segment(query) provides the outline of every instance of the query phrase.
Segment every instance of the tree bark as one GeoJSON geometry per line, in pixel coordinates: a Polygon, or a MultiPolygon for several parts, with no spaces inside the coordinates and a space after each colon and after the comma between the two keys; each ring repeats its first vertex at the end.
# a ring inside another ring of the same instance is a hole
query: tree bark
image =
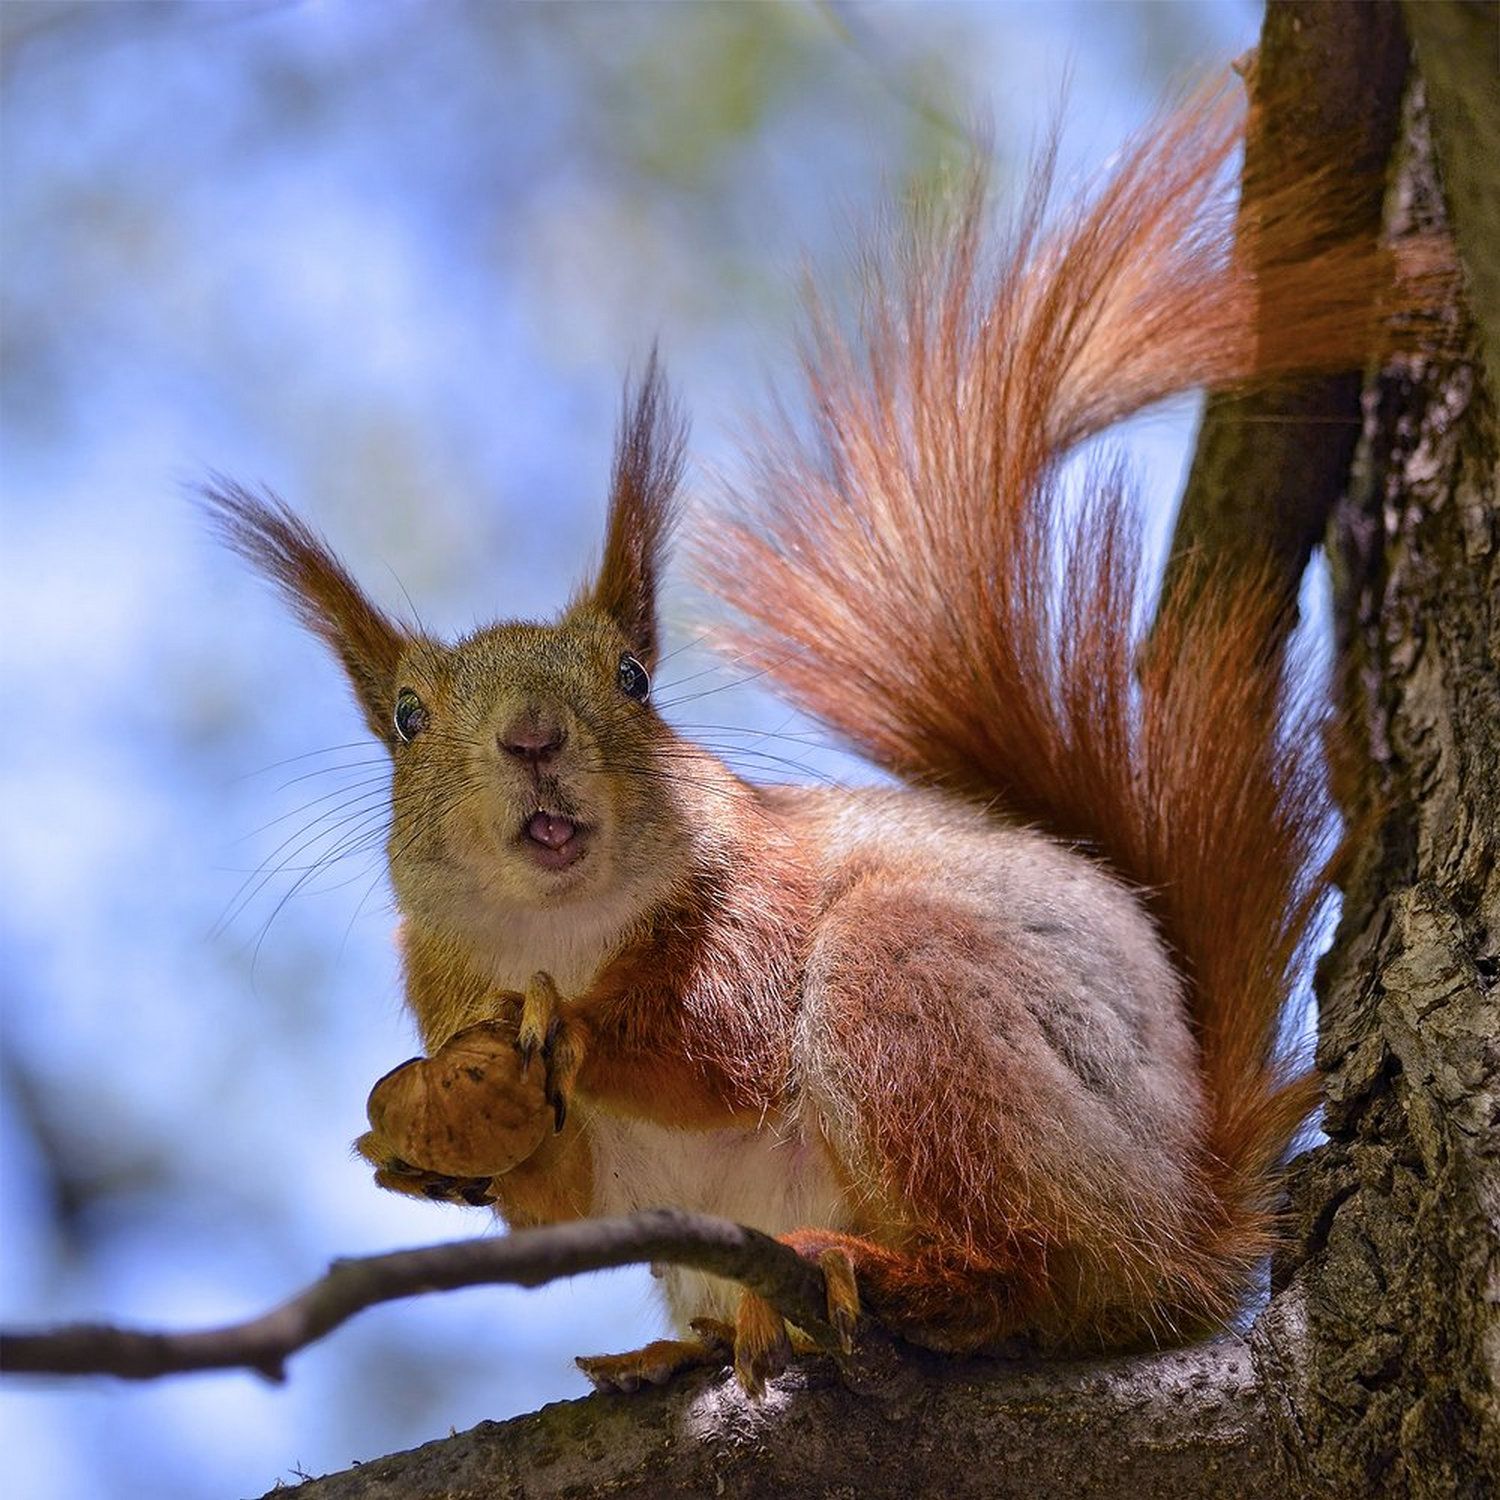
{"type": "Polygon", "coordinates": [[[1447,187],[1451,223],[1467,272],[1469,305],[1480,333],[1488,385],[1492,396],[1500,392],[1500,258],[1494,251],[1500,240],[1500,30],[1500,8],[1490,0],[1405,0],[1403,8],[1432,108],[1433,129],[1447,187]]]}
{"type": "MultiPolygon", "coordinates": [[[[1320,1493],[1476,1497],[1500,1493],[1500,884],[1500,530],[1493,409],[1474,365],[1411,363],[1384,376],[1367,395],[1367,428],[1351,494],[1335,515],[1331,541],[1343,699],[1355,741],[1338,777],[1339,796],[1354,825],[1368,830],[1354,853],[1338,939],[1322,970],[1318,1064],[1325,1078],[1327,1143],[1294,1164],[1297,1249],[1276,1272],[1282,1288],[1256,1329],[1255,1352],[1283,1452],[1298,1483],[1320,1493]]],[[[1401,176],[1398,210],[1421,221],[1438,212],[1419,120],[1408,134],[1410,158],[1401,176]]]]}
{"type": "Polygon", "coordinates": [[[556,1404],[505,1423],[485,1423],[463,1434],[274,1494],[278,1500],[512,1500],[603,1495],[649,1499],[692,1496],[895,1500],[940,1493],[954,1500],[1114,1500],[1126,1493],[1134,1500],[1273,1500],[1284,1493],[1277,1477],[1268,1424],[1246,1347],[1236,1339],[1158,1356],[1077,1364],[958,1361],[912,1355],[850,1386],[828,1361],[805,1361],[777,1381],[762,1401],[746,1397],[731,1377],[694,1377],[664,1390],[556,1404]]]}

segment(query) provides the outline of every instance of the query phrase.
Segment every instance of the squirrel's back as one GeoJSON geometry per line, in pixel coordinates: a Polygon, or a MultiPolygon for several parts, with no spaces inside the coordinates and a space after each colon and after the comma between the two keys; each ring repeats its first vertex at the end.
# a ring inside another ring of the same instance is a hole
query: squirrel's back
{"type": "MultiPolygon", "coordinates": [[[[1176,1316],[1160,1305],[1165,1269],[1213,1211],[1196,1166],[1208,1114],[1180,979],[1144,902],[1096,860],[1054,839],[932,790],[776,790],[766,800],[798,832],[817,877],[820,912],[806,962],[791,1065],[799,1107],[829,1135],[835,1155],[864,1187],[863,1214],[896,1240],[936,1223],[980,1260],[1007,1241],[1034,1242],[1036,1273],[1046,1292],[1028,1299],[1024,1326],[1046,1341],[1115,1343],[1168,1332],[1176,1316]],[[893,1181],[894,1163],[934,1162],[924,1181],[893,1181]]],[[[977,1319],[929,1341],[966,1348],[987,1341],[977,1319]]]]}

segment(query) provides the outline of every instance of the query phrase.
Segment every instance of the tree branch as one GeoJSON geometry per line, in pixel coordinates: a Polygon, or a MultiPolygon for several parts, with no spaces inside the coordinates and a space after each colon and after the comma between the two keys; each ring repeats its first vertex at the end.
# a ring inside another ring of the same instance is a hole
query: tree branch
{"type": "Polygon", "coordinates": [[[946,1500],[1120,1500],[1289,1500],[1269,1440],[1265,1403],[1244,1343],[1230,1337],[1190,1349],[1146,1356],[1089,1360],[963,1360],[911,1351],[854,1390],[829,1359],[800,1360],[758,1400],[745,1396],[731,1376],[700,1373],[627,1396],[594,1396],[498,1422],[274,1493],[274,1500],[554,1500],[607,1495],[614,1500],[670,1500],[681,1497],[897,1500],[939,1494],[946,1500]]]}
{"type": "Polygon", "coordinates": [[[826,1294],[822,1270],[764,1233],[709,1216],[661,1208],[623,1217],[578,1222],[367,1257],[336,1260],[325,1275],[286,1302],[259,1317],[213,1329],[177,1332],[127,1330],[108,1325],[71,1325],[41,1332],[0,1334],[0,1365],[7,1373],[106,1374],[137,1380],[204,1369],[250,1368],[279,1381],[285,1360],[368,1307],[419,1294],[485,1284],[539,1285],[580,1272],[648,1262],[680,1265],[736,1281],[755,1292],[820,1344],[832,1347],[837,1339],[826,1321],[826,1294]]]}
{"type": "MultiPolygon", "coordinates": [[[[1281,384],[1272,389],[1214,394],[1206,404],[1194,460],[1181,502],[1162,590],[1163,602],[1175,589],[1195,587],[1205,559],[1259,557],[1270,551],[1285,589],[1288,627],[1293,623],[1298,586],[1312,550],[1322,539],[1332,508],[1344,491],[1361,427],[1361,374],[1351,373],[1281,384]]],[[[1386,169],[1398,132],[1409,51],[1395,0],[1333,6],[1320,0],[1269,0],[1249,85],[1251,112],[1246,143],[1242,213],[1254,213],[1256,181],[1276,181],[1290,160],[1324,170],[1334,182],[1360,184],[1359,197],[1350,194],[1339,235],[1378,234],[1386,169]]]]}

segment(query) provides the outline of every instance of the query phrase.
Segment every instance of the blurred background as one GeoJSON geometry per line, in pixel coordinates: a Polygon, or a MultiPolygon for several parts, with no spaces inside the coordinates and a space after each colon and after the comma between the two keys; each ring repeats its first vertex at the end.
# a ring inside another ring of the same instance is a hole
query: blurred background
{"type": "MultiPolygon", "coordinates": [[[[1166,91],[1253,44],[1260,8],[1249,0],[957,5],[338,3],[6,3],[0,6],[4,631],[0,934],[5,949],[0,1067],[0,1315],[7,1325],[83,1317],[186,1326],[254,1314],[318,1273],[330,1258],[493,1230],[483,1212],[415,1204],[377,1191],[349,1153],[372,1081],[415,1049],[399,1000],[377,818],[382,767],[330,662],[206,532],[187,491],[212,468],[277,489],[330,536],[374,596],[442,632],[556,609],[584,572],[597,544],[621,375],[658,340],[694,416],[694,487],[734,465],[734,433],[785,365],[803,263],[839,286],[851,231],[883,200],[961,165],[971,126],[991,129],[1000,197],[1066,98],[1065,174],[1099,168],[1166,91]]],[[[371,1311],[292,1362],[286,1387],[228,1373],[155,1383],[6,1381],[0,1397],[9,1496],[243,1496],[583,1392],[572,1355],[631,1347],[661,1331],[648,1276],[635,1272],[585,1278],[537,1292],[478,1290],[371,1311]]],[[[739,731],[751,772],[856,778],[866,773],[694,646],[696,605],[676,591],[672,681],[713,689],[679,716],[739,731]]],[[[1125,435],[1164,529],[1191,435],[1191,404],[1136,424],[1125,435]]]]}

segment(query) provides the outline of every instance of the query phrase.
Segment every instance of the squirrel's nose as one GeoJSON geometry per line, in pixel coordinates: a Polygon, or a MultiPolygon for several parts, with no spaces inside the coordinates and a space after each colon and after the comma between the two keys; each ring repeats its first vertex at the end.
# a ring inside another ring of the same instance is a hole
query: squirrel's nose
{"type": "Polygon", "coordinates": [[[527,711],[516,718],[496,736],[502,753],[539,766],[554,757],[566,742],[567,730],[557,719],[532,711],[527,711]]]}

